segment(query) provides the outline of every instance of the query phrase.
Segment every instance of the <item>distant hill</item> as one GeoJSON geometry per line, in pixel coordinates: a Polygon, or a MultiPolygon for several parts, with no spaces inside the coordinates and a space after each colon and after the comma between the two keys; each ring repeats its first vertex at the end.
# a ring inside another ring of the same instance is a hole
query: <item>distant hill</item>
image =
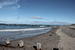
{"type": "Polygon", "coordinates": [[[75,26],[75,24],[70,24],[73,26],[75,26]]]}
{"type": "Polygon", "coordinates": [[[0,23],[0,25],[11,26],[49,26],[47,27],[52,26],[54,25],[50,25],[38,24],[10,24],[0,23]]]}

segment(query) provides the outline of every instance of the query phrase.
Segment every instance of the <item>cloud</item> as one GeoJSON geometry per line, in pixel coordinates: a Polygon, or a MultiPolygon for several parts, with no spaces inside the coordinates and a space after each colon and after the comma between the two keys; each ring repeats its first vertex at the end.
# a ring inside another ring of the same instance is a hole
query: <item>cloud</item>
{"type": "Polygon", "coordinates": [[[49,24],[56,25],[64,25],[69,24],[71,23],[65,22],[53,21],[54,22],[49,22],[49,24]]]}
{"type": "Polygon", "coordinates": [[[19,8],[21,7],[17,5],[20,5],[17,3],[21,0],[0,0],[0,8],[7,7],[9,6],[10,7],[14,5],[15,6],[16,4],[17,8],[19,8]]]}
{"type": "Polygon", "coordinates": [[[51,23],[48,21],[33,21],[33,23],[51,23]]]}
{"type": "Polygon", "coordinates": [[[1,9],[3,7],[1,6],[0,6],[1,9]]]}
{"type": "Polygon", "coordinates": [[[44,17],[35,16],[32,16],[32,19],[48,19],[44,17]]]}
{"type": "Polygon", "coordinates": [[[6,23],[8,21],[4,21],[0,20],[0,23],[6,23]]]}
{"type": "Polygon", "coordinates": [[[51,21],[33,21],[32,23],[40,24],[38,23],[40,23],[53,25],[66,25],[71,23],[65,22],[61,22],[55,21],[49,22],[51,21]]]}
{"type": "Polygon", "coordinates": [[[16,9],[16,8],[20,8],[22,6],[18,5],[14,5],[16,6],[12,6],[11,8],[16,9]]]}

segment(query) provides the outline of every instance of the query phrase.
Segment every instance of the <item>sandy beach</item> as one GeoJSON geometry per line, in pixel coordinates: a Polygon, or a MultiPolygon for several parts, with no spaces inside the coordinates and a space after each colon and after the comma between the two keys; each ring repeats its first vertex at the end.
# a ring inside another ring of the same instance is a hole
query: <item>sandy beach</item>
{"type": "Polygon", "coordinates": [[[74,39],[75,33],[74,35],[75,30],[71,30],[70,28],[64,27],[60,27],[57,31],[56,33],[59,37],[60,35],[60,40],[58,44],[58,46],[59,50],[61,49],[64,50],[75,50],[75,37],[74,39]]]}
{"type": "Polygon", "coordinates": [[[59,40],[59,36],[55,33],[57,29],[58,28],[53,28],[52,31],[46,32],[48,33],[38,35],[33,37],[28,38],[24,38],[12,41],[11,40],[11,44],[8,46],[1,46],[0,44],[0,50],[36,50],[32,47],[35,46],[36,44],[37,43],[41,43],[42,47],[42,50],[52,50],[53,48],[57,48],[58,46],[59,40]],[[22,48],[16,47],[18,46],[18,42],[19,40],[23,40],[24,42],[24,47],[22,48]]]}
{"type": "Polygon", "coordinates": [[[75,30],[73,30],[67,27],[57,27],[55,28],[54,28],[50,31],[46,33],[35,36],[31,37],[25,38],[20,39],[11,41],[11,44],[7,46],[5,45],[0,45],[0,50],[34,50],[36,49],[32,46],[36,46],[38,44],[36,43],[41,43],[41,46],[42,50],[53,50],[53,48],[58,48],[60,50],[75,50],[75,36],[74,38],[75,35],[74,34],[75,30]],[[24,44],[24,47],[22,48],[18,47],[18,41],[21,41],[19,40],[23,40],[24,44]]]}

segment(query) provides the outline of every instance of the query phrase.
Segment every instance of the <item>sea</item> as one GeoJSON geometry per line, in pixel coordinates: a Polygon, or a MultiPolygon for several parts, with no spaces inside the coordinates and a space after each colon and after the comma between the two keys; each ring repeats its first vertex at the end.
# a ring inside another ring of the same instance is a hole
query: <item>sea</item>
{"type": "Polygon", "coordinates": [[[3,42],[8,39],[13,40],[17,40],[18,39],[30,37],[42,34],[49,32],[51,29],[51,27],[46,27],[34,26],[29,25],[31,26],[27,25],[29,26],[26,25],[22,25],[24,26],[20,25],[17,26],[16,24],[15,26],[11,25],[12,26],[4,25],[0,25],[0,42],[3,42]],[[27,30],[16,31],[12,31],[13,30],[13,29],[17,30],[15,29],[19,30],[21,29],[25,29],[27,30]],[[12,30],[10,31],[8,30],[12,30]],[[2,31],[1,32],[1,30],[2,30],[2,31]],[[5,31],[6,30],[8,31],[5,31]]]}
{"type": "Polygon", "coordinates": [[[31,28],[39,28],[40,26],[33,25],[35,26],[29,25],[0,25],[0,29],[20,29],[31,28]]]}

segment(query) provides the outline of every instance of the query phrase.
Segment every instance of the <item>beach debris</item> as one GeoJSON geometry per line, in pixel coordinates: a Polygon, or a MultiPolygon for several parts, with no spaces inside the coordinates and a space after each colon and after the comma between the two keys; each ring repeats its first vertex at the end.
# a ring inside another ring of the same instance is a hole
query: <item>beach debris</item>
{"type": "Polygon", "coordinates": [[[8,37],[5,42],[7,46],[8,45],[10,44],[10,39],[8,37]]]}
{"type": "Polygon", "coordinates": [[[41,43],[37,43],[37,50],[42,50],[41,45],[41,43]]]}
{"type": "Polygon", "coordinates": [[[34,49],[37,50],[37,46],[33,46],[34,49]]]}
{"type": "Polygon", "coordinates": [[[24,47],[24,43],[23,40],[20,40],[18,43],[19,48],[20,47],[24,47]]]}
{"type": "Polygon", "coordinates": [[[51,36],[52,36],[52,34],[48,35],[51,36]]]}
{"type": "Polygon", "coordinates": [[[59,48],[53,48],[53,50],[59,50],[59,48]]]}

